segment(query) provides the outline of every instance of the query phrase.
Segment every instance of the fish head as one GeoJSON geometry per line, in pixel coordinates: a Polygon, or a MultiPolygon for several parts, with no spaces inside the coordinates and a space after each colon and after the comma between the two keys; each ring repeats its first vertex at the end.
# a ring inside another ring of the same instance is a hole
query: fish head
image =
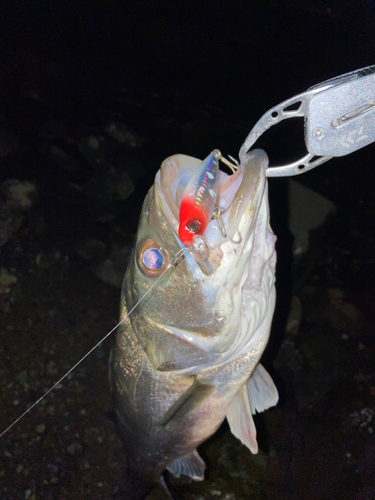
{"type": "MultiPolygon", "coordinates": [[[[178,264],[174,265],[173,257],[184,248],[178,236],[179,224],[179,207],[185,186],[202,161],[185,155],[174,155],[164,160],[144,203],[140,219],[134,253],[123,283],[123,315],[145,294],[147,294],[130,318],[134,331],[139,332],[139,340],[158,370],[180,370],[222,359],[236,348],[238,349],[246,343],[243,338],[238,339],[238,332],[242,327],[244,311],[244,292],[251,308],[254,291],[261,291],[257,301],[263,303],[263,311],[267,306],[267,299],[274,282],[275,259],[274,248],[275,238],[269,226],[269,218],[266,173],[268,158],[263,150],[255,150],[248,154],[238,170],[232,176],[220,171],[217,205],[220,209],[220,220],[213,220],[207,228],[204,245],[199,254],[186,252],[178,264]],[[220,223],[228,238],[220,238],[220,223]],[[147,293],[154,284],[153,291],[147,293]]],[[[255,319],[247,319],[255,324],[259,318],[255,313],[255,319]]]]}

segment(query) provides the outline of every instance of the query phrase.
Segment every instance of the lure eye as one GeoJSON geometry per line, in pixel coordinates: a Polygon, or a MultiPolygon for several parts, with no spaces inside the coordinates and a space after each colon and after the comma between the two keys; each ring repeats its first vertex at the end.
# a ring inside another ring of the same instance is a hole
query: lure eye
{"type": "Polygon", "coordinates": [[[159,245],[155,241],[151,239],[147,239],[140,242],[137,252],[137,263],[140,270],[146,277],[153,278],[158,278],[164,271],[167,267],[169,263],[169,257],[167,252],[159,245]]]}
{"type": "Polygon", "coordinates": [[[190,220],[186,225],[187,228],[190,232],[195,234],[199,232],[201,225],[199,222],[199,221],[194,220],[190,220]]]}

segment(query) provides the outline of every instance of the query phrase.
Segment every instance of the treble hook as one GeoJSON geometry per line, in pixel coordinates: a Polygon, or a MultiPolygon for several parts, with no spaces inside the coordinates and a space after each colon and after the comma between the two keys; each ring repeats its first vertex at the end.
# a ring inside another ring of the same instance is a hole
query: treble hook
{"type": "Polygon", "coordinates": [[[231,169],[232,173],[235,173],[236,171],[239,167],[240,166],[238,161],[236,159],[229,155],[228,156],[232,161],[234,163],[229,162],[225,157],[223,157],[220,151],[221,150],[215,149],[214,152],[216,156],[216,158],[223,162],[226,165],[231,169]]]}
{"type": "Polygon", "coordinates": [[[239,236],[239,240],[234,240],[230,238],[227,234],[224,223],[221,217],[221,207],[216,207],[213,211],[210,221],[217,219],[219,227],[219,237],[217,242],[213,247],[209,246],[204,235],[204,242],[206,246],[209,250],[213,250],[219,246],[223,239],[227,240],[233,244],[240,244],[242,241],[242,237],[241,233],[237,230],[236,232],[239,236]]]}

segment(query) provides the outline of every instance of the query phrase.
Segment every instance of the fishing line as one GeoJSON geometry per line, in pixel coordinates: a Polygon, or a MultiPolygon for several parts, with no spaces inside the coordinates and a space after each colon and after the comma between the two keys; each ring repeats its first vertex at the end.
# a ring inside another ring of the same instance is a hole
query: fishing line
{"type": "Polygon", "coordinates": [[[56,382],[48,390],[14,421],[0,434],[0,439],[5,434],[29,412],[53,390],[59,384],[83,361],[103,342],[122,324],[156,285],[165,274],[171,267],[176,267],[187,251],[184,247],[174,255],[166,268],[163,272],[135,304],[126,315],[125,317],[121,319],[117,325],[113,328],[93,347],[72,367],[56,382]]]}

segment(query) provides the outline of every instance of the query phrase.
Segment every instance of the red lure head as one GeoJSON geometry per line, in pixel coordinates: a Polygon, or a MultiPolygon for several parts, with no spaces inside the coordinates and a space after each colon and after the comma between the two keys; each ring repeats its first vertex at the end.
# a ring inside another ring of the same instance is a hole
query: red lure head
{"type": "Polygon", "coordinates": [[[216,152],[212,152],[201,164],[195,171],[189,179],[182,195],[179,211],[179,237],[181,241],[185,246],[189,246],[193,244],[193,236],[198,235],[203,236],[212,215],[216,202],[218,190],[218,181],[219,175],[218,156],[216,152]]]}
{"type": "Polygon", "coordinates": [[[203,236],[209,222],[208,214],[199,206],[198,207],[190,197],[186,197],[182,199],[180,206],[180,214],[179,237],[182,243],[186,246],[192,245],[194,236],[199,235],[203,236]]]}

